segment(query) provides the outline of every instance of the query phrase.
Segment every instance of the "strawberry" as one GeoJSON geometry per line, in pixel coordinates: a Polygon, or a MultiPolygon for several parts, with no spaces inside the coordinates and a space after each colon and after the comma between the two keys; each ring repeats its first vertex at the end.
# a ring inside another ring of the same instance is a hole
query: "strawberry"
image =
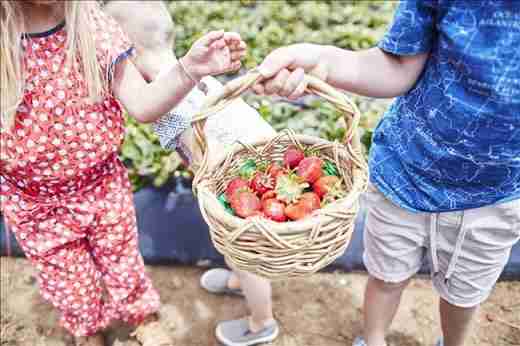
{"type": "Polygon", "coordinates": [[[271,190],[269,191],[268,191],[262,195],[261,200],[262,202],[269,199],[276,199],[276,195],[275,191],[271,190]]]}
{"type": "Polygon", "coordinates": [[[296,221],[304,218],[308,214],[303,207],[303,206],[298,203],[294,203],[296,204],[290,204],[285,207],[284,212],[287,217],[288,218],[293,221],[296,221]]]}
{"type": "Polygon", "coordinates": [[[285,174],[285,170],[279,164],[276,163],[270,164],[267,169],[267,173],[276,181],[278,178],[280,176],[284,174],[285,174]]]}
{"type": "Polygon", "coordinates": [[[311,212],[320,208],[321,204],[320,198],[319,197],[316,193],[312,192],[307,192],[302,195],[298,204],[300,204],[304,209],[310,213],[311,212]]]}
{"type": "Polygon", "coordinates": [[[285,207],[285,205],[281,202],[273,198],[269,199],[267,199],[262,202],[262,208],[264,213],[266,217],[274,221],[281,222],[285,222],[287,219],[284,211],[285,207]]]}
{"type": "Polygon", "coordinates": [[[230,202],[232,208],[239,217],[245,218],[259,214],[257,212],[261,210],[261,205],[260,200],[253,192],[247,191],[237,191],[233,197],[230,202]]]}
{"type": "Polygon", "coordinates": [[[320,158],[312,156],[314,157],[308,157],[302,160],[299,164],[296,171],[297,175],[302,178],[309,183],[313,183],[319,179],[323,175],[322,168],[323,162],[320,158]]]}
{"type": "Polygon", "coordinates": [[[273,189],[275,184],[274,183],[274,179],[269,175],[265,173],[259,172],[257,172],[253,177],[250,184],[250,188],[260,196],[267,192],[268,191],[273,189]]]}
{"type": "Polygon", "coordinates": [[[229,202],[232,200],[233,196],[238,190],[242,190],[246,188],[248,188],[249,185],[247,181],[239,177],[237,177],[232,180],[231,180],[226,189],[225,194],[227,201],[229,202]]]}
{"type": "Polygon", "coordinates": [[[247,218],[256,217],[266,217],[266,215],[260,210],[254,212],[247,218]]]}
{"type": "Polygon", "coordinates": [[[324,176],[319,179],[313,184],[313,189],[316,194],[321,198],[322,198],[334,189],[339,189],[341,184],[340,180],[338,177],[334,176],[324,176]]]}
{"type": "Polygon", "coordinates": [[[292,169],[298,166],[298,165],[305,157],[304,152],[299,149],[295,147],[289,147],[284,154],[284,164],[290,168],[292,169]]]}
{"type": "Polygon", "coordinates": [[[300,220],[311,214],[315,210],[320,209],[320,200],[317,194],[311,192],[305,193],[301,196],[300,200],[296,203],[290,204],[286,207],[284,212],[288,218],[294,221],[300,220]]]}

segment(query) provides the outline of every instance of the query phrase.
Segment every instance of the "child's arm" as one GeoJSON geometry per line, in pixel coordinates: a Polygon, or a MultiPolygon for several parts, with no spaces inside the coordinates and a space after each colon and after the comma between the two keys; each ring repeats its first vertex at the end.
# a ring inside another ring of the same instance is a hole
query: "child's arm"
{"type": "Polygon", "coordinates": [[[257,85],[255,89],[258,93],[277,94],[292,98],[296,98],[302,95],[305,88],[303,81],[303,71],[313,74],[332,85],[364,96],[386,98],[394,97],[405,93],[413,86],[420,75],[428,57],[428,53],[410,56],[399,56],[387,53],[378,48],[357,52],[350,51],[331,46],[323,46],[308,44],[299,44],[274,50],[264,61],[258,69],[267,80],[265,83],[257,85]]]}
{"type": "Polygon", "coordinates": [[[302,95],[306,86],[303,77],[304,71],[318,77],[339,88],[370,97],[393,97],[406,93],[414,86],[424,67],[437,34],[436,22],[442,13],[438,13],[436,2],[427,0],[402,0],[397,10],[393,24],[377,48],[355,52],[334,47],[309,44],[299,44],[278,49],[271,53],[258,69],[267,79],[254,88],[258,93],[278,94],[295,99],[302,95]]]}
{"type": "Polygon", "coordinates": [[[211,32],[195,42],[190,51],[181,60],[185,68],[179,63],[175,64],[167,74],[158,78],[151,83],[147,83],[131,61],[126,60],[117,65],[113,86],[113,90],[116,96],[126,109],[129,114],[141,122],[152,122],[170,111],[185,97],[201,78],[207,75],[219,74],[238,69],[241,65],[240,60],[245,54],[245,44],[238,34],[221,32],[211,32]]]}

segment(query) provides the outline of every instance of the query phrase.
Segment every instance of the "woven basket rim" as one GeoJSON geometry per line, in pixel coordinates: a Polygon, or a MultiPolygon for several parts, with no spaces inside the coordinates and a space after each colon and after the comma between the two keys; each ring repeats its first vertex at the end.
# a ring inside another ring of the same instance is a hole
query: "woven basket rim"
{"type": "MultiPolygon", "coordinates": [[[[329,215],[330,209],[337,209],[340,205],[346,210],[350,208],[353,204],[358,203],[359,197],[364,190],[355,188],[356,185],[364,184],[364,178],[361,170],[354,165],[352,170],[353,188],[348,192],[346,196],[331,203],[325,207],[318,210],[303,220],[291,221],[280,223],[261,217],[262,222],[266,222],[273,231],[280,235],[289,235],[307,232],[319,223],[326,223],[332,219],[337,218],[332,211],[329,215]],[[357,170],[360,174],[355,174],[357,170]]],[[[210,214],[228,227],[234,229],[244,227],[252,222],[255,218],[245,219],[229,214],[222,206],[218,200],[216,194],[207,187],[207,179],[202,179],[198,189],[198,201],[202,212],[210,214]]],[[[303,144],[307,145],[326,144],[334,143],[318,137],[296,133],[295,138],[303,144]]],[[[262,139],[249,144],[253,147],[265,146],[271,139],[262,139]]],[[[244,149],[242,145],[237,144],[230,150],[229,155],[233,156],[244,149]]],[[[217,167],[226,161],[226,158],[221,158],[213,168],[217,167]]]]}

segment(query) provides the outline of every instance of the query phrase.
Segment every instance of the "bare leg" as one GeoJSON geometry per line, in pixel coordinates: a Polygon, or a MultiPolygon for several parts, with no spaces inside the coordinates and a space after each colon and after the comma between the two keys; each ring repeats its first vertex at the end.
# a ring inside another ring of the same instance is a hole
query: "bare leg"
{"type": "Polygon", "coordinates": [[[477,311],[478,311],[478,307],[466,308],[457,307],[449,303],[442,299],[440,299],[439,307],[441,319],[441,323],[444,339],[444,346],[463,346],[468,334],[477,311]]]}
{"type": "Polygon", "coordinates": [[[370,276],[367,283],[364,301],[364,339],[368,346],[382,346],[386,345],[385,340],[386,333],[397,311],[401,299],[402,293],[409,282],[409,280],[399,283],[387,283],[370,276]]]}
{"type": "Polygon", "coordinates": [[[236,290],[237,289],[241,289],[241,283],[239,278],[236,272],[232,272],[231,276],[230,276],[227,284],[228,286],[228,288],[236,290]]]}
{"type": "Polygon", "coordinates": [[[236,287],[232,287],[239,283],[239,287],[241,287],[247,302],[249,308],[251,312],[250,327],[252,332],[257,332],[263,329],[264,327],[273,322],[272,301],[272,295],[271,284],[268,280],[244,271],[234,270],[234,274],[229,281],[230,288],[238,288],[236,287]]]}

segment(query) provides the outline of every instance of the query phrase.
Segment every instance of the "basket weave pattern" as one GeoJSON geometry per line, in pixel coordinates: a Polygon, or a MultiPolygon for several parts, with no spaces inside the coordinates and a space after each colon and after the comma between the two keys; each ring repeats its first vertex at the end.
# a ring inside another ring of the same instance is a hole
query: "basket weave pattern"
{"type": "Polygon", "coordinates": [[[255,72],[250,73],[227,84],[222,93],[207,102],[203,112],[193,120],[195,133],[204,156],[203,162],[197,171],[194,181],[194,187],[197,194],[201,212],[210,229],[211,238],[217,250],[235,267],[271,279],[310,275],[323,268],[343,254],[350,241],[359,207],[358,198],[366,188],[368,179],[367,166],[362,155],[360,142],[356,131],[359,120],[359,112],[354,104],[344,95],[320,80],[307,75],[307,91],[325,98],[343,113],[348,127],[344,144],[328,141],[314,137],[296,134],[288,129],[271,139],[249,144],[239,144],[223,160],[214,167],[208,167],[207,148],[203,133],[204,119],[222,109],[259,80],[261,76],[255,72]],[[258,217],[244,219],[228,214],[220,204],[217,198],[225,189],[229,181],[238,175],[239,170],[245,160],[250,159],[260,162],[283,162],[284,151],[290,146],[295,146],[313,151],[322,159],[331,161],[337,166],[347,191],[346,196],[316,211],[307,218],[295,222],[277,223],[267,219],[258,217]]]}

